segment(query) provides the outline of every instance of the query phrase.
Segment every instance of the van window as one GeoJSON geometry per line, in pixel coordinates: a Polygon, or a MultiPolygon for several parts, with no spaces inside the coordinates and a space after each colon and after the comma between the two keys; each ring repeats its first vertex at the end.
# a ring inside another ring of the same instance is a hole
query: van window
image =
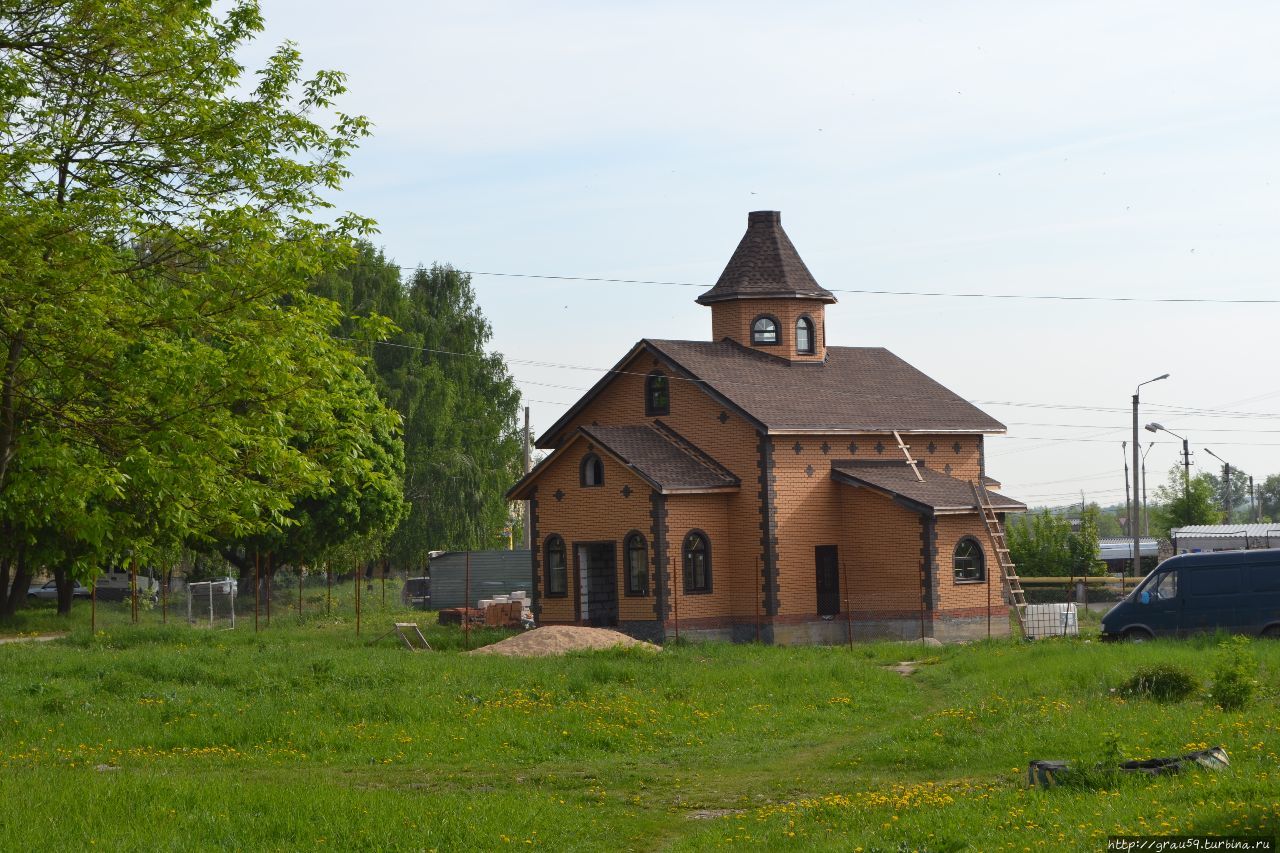
{"type": "Polygon", "coordinates": [[[1196,566],[1189,570],[1186,584],[1188,594],[1192,596],[1202,596],[1236,594],[1240,592],[1240,572],[1238,566],[1196,566]]]}
{"type": "Polygon", "coordinates": [[[1249,588],[1255,592],[1273,592],[1280,591],[1280,564],[1264,564],[1251,566],[1248,570],[1250,579],[1249,588]]]}
{"type": "Polygon", "coordinates": [[[1154,586],[1149,590],[1151,594],[1152,598],[1160,600],[1171,600],[1177,598],[1177,571],[1169,571],[1161,574],[1158,578],[1154,586]]]}

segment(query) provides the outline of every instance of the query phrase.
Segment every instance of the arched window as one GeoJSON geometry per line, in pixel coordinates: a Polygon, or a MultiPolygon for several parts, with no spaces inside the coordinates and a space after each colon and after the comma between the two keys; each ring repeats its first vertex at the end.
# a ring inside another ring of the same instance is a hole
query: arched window
{"type": "Polygon", "coordinates": [[[547,538],[545,545],[545,595],[549,597],[563,597],[567,595],[567,578],[565,545],[562,538],[556,534],[547,538]]]}
{"type": "Polygon", "coordinates": [[[797,353],[806,354],[813,354],[815,350],[814,324],[810,318],[803,316],[797,319],[795,332],[796,348],[797,353]]]}
{"type": "Polygon", "coordinates": [[[649,574],[648,570],[647,547],[645,538],[640,533],[632,533],[627,536],[624,549],[626,557],[626,594],[636,596],[647,596],[649,574]]]}
{"type": "Polygon", "coordinates": [[[670,411],[669,380],[664,374],[658,371],[647,374],[645,389],[645,412],[646,416],[668,415],[670,411]]]}
{"type": "Polygon", "coordinates": [[[583,458],[580,469],[580,485],[584,487],[595,487],[604,485],[604,473],[602,461],[599,456],[593,453],[589,453],[583,458]]]}
{"type": "Polygon", "coordinates": [[[756,345],[775,345],[779,343],[779,324],[775,317],[763,315],[754,320],[751,327],[752,343],[756,345]]]}
{"type": "Polygon", "coordinates": [[[965,537],[959,541],[955,550],[953,562],[955,581],[960,582],[977,582],[985,579],[985,555],[979,542],[972,537],[965,537]]]}
{"type": "Polygon", "coordinates": [[[700,531],[692,531],[685,537],[683,552],[684,582],[684,590],[686,594],[707,593],[711,592],[711,558],[708,537],[700,531]]]}

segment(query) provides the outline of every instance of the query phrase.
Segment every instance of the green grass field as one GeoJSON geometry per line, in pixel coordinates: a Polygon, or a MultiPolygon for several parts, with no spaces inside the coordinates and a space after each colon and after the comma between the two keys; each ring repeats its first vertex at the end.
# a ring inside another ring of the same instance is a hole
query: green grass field
{"type": "MultiPolygon", "coordinates": [[[[366,643],[398,615],[394,608],[366,614],[363,638],[355,638],[351,616],[277,615],[271,628],[254,635],[251,620],[233,632],[116,619],[91,636],[85,607],[77,605],[71,636],[55,642],[0,645],[0,849],[418,849],[697,850],[724,847],[854,850],[1102,850],[1108,833],[1275,835],[1280,822],[1280,714],[1277,707],[1280,643],[1253,642],[1261,693],[1244,711],[1223,712],[1203,696],[1172,704],[1122,698],[1112,691],[1142,663],[1178,662],[1210,681],[1216,640],[1119,645],[1060,640],[1028,644],[1007,641],[938,648],[888,644],[828,648],[680,645],[658,654],[614,651],[538,660],[463,656],[458,629],[430,628],[433,654],[366,643]],[[1061,757],[1089,767],[1117,748],[1125,758],[1175,754],[1206,745],[1224,745],[1232,759],[1230,770],[1043,790],[1024,787],[1028,759],[1061,757]],[[884,665],[924,656],[918,672],[905,678],[884,665]]],[[[59,620],[40,607],[9,631],[45,629],[59,620]]]]}

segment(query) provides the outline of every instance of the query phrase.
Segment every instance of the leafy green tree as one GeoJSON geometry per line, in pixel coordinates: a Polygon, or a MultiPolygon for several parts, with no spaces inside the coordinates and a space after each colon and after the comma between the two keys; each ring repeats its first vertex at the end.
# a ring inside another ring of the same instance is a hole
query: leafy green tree
{"type": "Polygon", "coordinates": [[[1280,521],[1280,474],[1272,474],[1265,478],[1258,487],[1257,498],[1259,502],[1259,508],[1263,519],[1269,521],[1280,521]]]}
{"type": "Polygon", "coordinates": [[[1011,556],[1020,574],[1030,577],[1041,576],[1075,576],[1100,574],[1106,567],[1098,558],[1098,509],[1089,505],[1082,514],[1079,531],[1073,531],[1070,519],[1053,513],[1047,509],[1013,518],[1008,525],[1007,536],[1011,556]]]}
{"type": "Polygon", "coordinates": [[[367,121],[336,110],[343,77],[325,70],[305,80],[296,48],[285,43],[250,83],[236,55],[263,25],[256,2],[240,0],[218,16],[207,2],[72,0],[0,0],[0,534],[0,563],[13,571],[5,607],[13,607],[35,566],[52,566],[60,579],[89,579],[102,565],[149,559],[178,545],[272,535],[298,523],[297,500],[338,491],[351,474],[325,468],[336,456],[310,447],[309,432],[373,432],[372,442],[343,434],[342,447],[395,451],[382,416],[368,414],[368,397],[350,380],[337,388],[308,365],[326,365],[343,377],[360,376],[360,357],[329,334],[340,318],[335,304],[306,293],[306,282],[349,259],[351,240],[371,223],[348,213],[321,224],[312,217],[346,175],[344,159],[367,130],[367,121]],[[322,418],[343,411],[369,415],[327,425],[322,418]]]}
{"type": "Polygon", "coordinates": [[[1221,522],[1222,514],[1214,492],[1214,484],[1211,476],[1201,473],[1184,481],[1184,467],[1175,465],[1169,470],[1166,483],[1155,490],[1155,505],[1151,507],[1152,533],[1161,538],[1168,538],[1171,529],[1188,525],[1215,524],[1221,522]]]}
{"type": "Polygon", "coordinates": [[[520,397],[500,355],[485,350],[492,331],[479,309],[468,276],[444,265],[417,269],[405,282],[396,264],[369,244],[360,244],[356,259],[343,269],[320,277],[313,291],[339,302],[351,316],[351,329],[362,317],[385,316],[399,328],[384,344],[370,349],[372,375],[384,399],[398,411],[404,423],[405,459],[405,497],[412,508],[389,539],[388,552],[393,561],[408,568],[424,564],[428,550],[505,546],[501,531],[509,522],[504,492],[520,474],[521,448],[517,425],[520,397]]]}

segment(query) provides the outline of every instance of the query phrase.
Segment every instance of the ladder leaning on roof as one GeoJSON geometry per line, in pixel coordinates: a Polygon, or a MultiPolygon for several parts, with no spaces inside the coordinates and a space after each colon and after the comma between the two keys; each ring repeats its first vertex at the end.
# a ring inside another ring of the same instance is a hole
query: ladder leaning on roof
{"type": "Polygon", "coordinates": [[[996,551],[1002,574],[1004,587],[1009,603],[1014,607],[1020,628],[1026,636],[1026,598],[1014,563],[1011,558],[1007,540],[1001,522],[990,501],[989,495],[984,485],[979,482],[971,482],[977,504],[996,551]]]}

